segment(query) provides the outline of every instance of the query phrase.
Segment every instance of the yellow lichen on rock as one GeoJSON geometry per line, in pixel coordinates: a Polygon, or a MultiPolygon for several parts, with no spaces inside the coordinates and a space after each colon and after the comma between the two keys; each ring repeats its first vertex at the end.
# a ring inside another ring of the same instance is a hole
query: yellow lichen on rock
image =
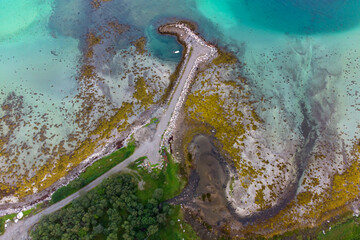
{"type": "Polygon", "coordinates": [[[134,98],[141,103],[141,105],[145,107],[146,108],[155,102],[153,101],[154,97],[154,93],[150,92],[145,80],[144,77],[139,77],[136,81],[135,85],[135,89],[134,98]]]}
{"type": "Polygon", "coordinates": [[[122,107],[118,109],[115,115],[108,120],[105,119],[100,122],[98,126],[90,135],[91,136],[97,135],[98,136],[94,141],[88,138],[81,142],[73,153],[68,155],[63,155],[58,159],[51,160],[46,164],[37,170],[37,174],[33,177],[29,179],[25,178],[22,181],[24,182],[16,189],[15,196],[20,198],[32,193],[32,187],[36,186],[39,191],[51,186],[55,182],[66,175],[71,170],[92,154],[94,153],[99,146],[101,141],[110,137],[111,132],[115,129],[119,132],[124,131],[128,125],[127,119],[132,113],[132,104],[128,103],[124,103],[122,107]],[[69,163],[71,163],[71,167],[66,168],[69,163]]]}
{"type": "Polygon", "coordinates": [[[218,65],[225,64],[223,65],[231,64],[235,64],[239,61],[238,60],[235,55],[232,54],[228,52],[220,51],[219,52],[218,57],[217,57],[213,60],[213,64],[218,65]]]}
{"type": "MultiPolygon", "coordinates": [[[[238,195],[242,191],[247,191],[251,185],[256,195],[250,196],[242,202],[247,202],[246,206],[250,208],[251,202],[255,203],[252,211],[256,210],[264,210],[272,206],[276,201],[279,192],[283,191],[280,183],[276,185],[276,177],[278,182],[286,178],[283,174],[277,176],[270,176],[262,163],[269,165],[271,164],[262,155],[262,149],[260,143],[254,140],[258,134],[252,132],[260,130],[260,124],[263,122],[249,102],[247,88],[244,81],[229,81],[222,77],[218,66],[214,66],[205,72],[200,73],[197,79],[196,86],[192,92],[187,98],[186,107],[188,118],[202,123],[215,133],[214,135],[218,141],[218,146],[227,157],[232,160],[237,170],[236,190],[238,195]],[[251,137],[248,144],[252,143],[256,151],[244,156],[245,143],[250,135],[251,137]],[[270,181],[271,177],[275,180],[270,181]],[[243,190],[239,191],[240,186],[243,190]],[[256,158],[255,162],[252,158],[256,158]]],[[[283,162],[279,162],[277,168],[282,172],[288,174],[288,167],[283,162]]],[[[234,188],[229,188],[229,192],[234,193],[234,188]]]]}
{"type": "Polygon", "coordinates": [[[264,191],[266,187],[263,185],[260,189],[256,190],[255,203],[259,206],[259,210],[264,210],[269,208],[270,206],[271,208],[270,202],[265,198],[264,191]]]}
{"type": "MultiPolygon", "coordinates": [[[[186,104],[187,108],[190,108],[189,114],[192,119],[197,120],[210,125],[216,130],[215,137],[221,142],[223,149],[232,155],[236,151],[236,157],[238,156],[239,150],[233,147],[233,140],[237,138],[238,136],[242,136],[245,132],[244,126],[240,122],[236,121],[238,117],[242,117],[242,114],[235,115],[230,115],[227,113],[231,110],[226,107],[226,106],[222,98],[219,93],[210,94],[212,92],[206,92],[203,90],[198,90],[198,91],[188,96],[186,104]]],[[[238,161],[235,163],[238,167],[242,164],[238,161]]]]}
{"type": "MultiPolygon", "coordinates": [[[[341,173],[334,174],[330,179],[330,185],[326,188],[319,189],[319,179],[312,176],[316,169],[312,166],[310,171],[306,175],[302,184],[309,180],[308,185],[296,195],[295,199],[288,203],[286,207],[273,217],[259,224],[253,226],[249,226],[245,231],[252,232],[259,232],[269,237],[289,231],[295,230],[299,228],[313,227],[317,226],[325,221],[350,211],[349,204],[358,199],[360,192],[360,168],[359,149],[355,144],[350,166],[341,173]]],[[[324,161],[325,156],[314,153],[314,159],[324,161]]]]}

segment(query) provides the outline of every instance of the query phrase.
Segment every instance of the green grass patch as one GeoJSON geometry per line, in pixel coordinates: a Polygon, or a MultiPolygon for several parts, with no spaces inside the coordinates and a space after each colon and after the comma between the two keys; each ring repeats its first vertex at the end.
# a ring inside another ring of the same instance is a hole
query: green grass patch
{"type": "MultiPolygon", "coordinates": [[[[144,182],[145,182],[143,190],[137,190],[137,196],[144,204],[151,198],[158,189],[162,189],[163,194],[160,200],[163,201],[170,199],[181,193],[186,183],[186,179],[180,175],[180,164],[176,163],[170,154],[166,152],[167,156],[167,164],[161,169],[154,168],[149,172],[146,168],[137,167],[143,162],[146,157],[141,158],[131,164],[130,168],[137,171],[144,182]]],[[[172,239],[176,240],[187,239],[200,239],[190,225],[185,222],[183,216],[180,206],[172,207],[169,221],[166,226],[159,228],[159,232],[149,239],[172,239]]]]}
{"type": "Polygon", "coordinates": [[[159,231],[154,237],[154,239],[166,239],[183,240],[181,239],[191,240],[200,239],[190,225],[183,221],[183,214],[179,205],[172,208],[172,213],[170,216],[169,224],[165,227],[159,229],[159,231]],[[180,219],[180,221],[177,220],[180,219]]]}
{"type": "Polygon", "coordinates": [[[333,225],[331,230],[330,231],[327,229],[325,234],[321,233],[319,233],[317,239],[322,240],[324,239],[329,240],[359,240],[360,238],[360,223],[359,218],[355,217],[353,217],[342,223],[340,223],[333,225]]]}
{"type": "Polygon", "coordinates": [[[147,127],[151,125],[152,124],[156,124],[160,121],[159,120],[158,118],[153,118],[149,121],[151,122],[145,125],[145,127],[147,127]]]}
{"type": "Polygon", "coordinates": [[[0,235],[2,235],[4,233],[5,229],[5,221],[9,219],[11,220],[18,215],[16,214],[18,213],[13,213],[15,214],[10,214],[0,217],[0,235]]]}
{"type": "Polygon", "coordinates": [[[180,176],[181,166],[173,160],[170,154],[167,153],[167,162],[162,169],[153,168],[150,172],[141,166],[146,157],[139,158],[129,167],[135,170],[127,174],[118,174],[106,179],[98,186],[84,195],[63,208],[59,211],[46,216],[40,221],[37,227],[31,234],[34,239],[58,239],[62,238],[81,239],[86,235],[90,239],[147,239],[151,240],[166,239],[200,239],[193,230],[191,226],[184,221],[184,217],[180,206],[171,206],[164,201],[177,195],[185,185],[186,179],[180,176]],[[138,181],[145,181],[144,190],[138,189],[138,181]]]}
{"type": "MultiPolygon", "coordinates": [[[[339,217],[339,219],[334,222],[328,224],[324,222],[324,225],[313,228],[298,229],[293,231],[287,232],[281,235],[273,236],[272,240],[290,239],[305,240],[311,239],[326,240],[360,240],[360,218],[352,216],[352,214],[345,214],[339,217]],[[328,228],[331,226],[331,229],[328,228]],[[325,231],[325,234],[322,232],[325,231]]],[[[259,239],[263,239],[261,236],[259,239]]]]}
{"type": "MultiPolygon", "coordinates": [[[[168,160],[166,165],[161,169],[154,168],[150,173],[147,169],[135,167],[137,166],[135,165],[129,167],[133,169],[137,170],[145,183],[144,190],[138,192],[139,198],[145,201],[151,196],[155,189],[162,188],[163,190],[163,196],[161,200],[166,200],[172,198],[180,193],[182,189],[186,184],[186,180],[179,176],[180,165],[174,161],[171,155],[167,153],[168,160]]],[[[141,159],[138,159],[137,165],[141,163],[141,159]]]]}
{"type": "Polygon", "coordinates": [[[32,213],[35,212],[36,209],[34,208],[33,208],[23,211],[23,218],[28,216],[32,213]]]}
{"type": "Polygon", "coordinates": [[[53,194],[49,204],[53,204],[62,200],[68,196],[76,192],[106,172],[132,155],[135,149],[135,143],[133,142],[126,147],[120,149],[112,153],[111,154],[100,159],[95,162],[84,171],[86,172],[81,173],[80,176],[72,181],[67,185],[60,188],[53,194]]]}

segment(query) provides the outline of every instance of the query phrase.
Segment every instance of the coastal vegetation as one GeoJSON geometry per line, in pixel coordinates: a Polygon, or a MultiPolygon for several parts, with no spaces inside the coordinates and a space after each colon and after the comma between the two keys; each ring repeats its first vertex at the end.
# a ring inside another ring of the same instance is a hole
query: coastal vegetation
{"type": "MultiPolygon", "coordinates": [[[[326,233],[324,237],[332,236],[336,236],[336,232],[335,229],[343,229],[344,235],[349,233],[349,238],[341,238],[344,239],[351,239],[352,234],[357,234],[356,226],[358,226],[358,222],[357,218],[339,217],[338,216],[351,213],[349,206],[345,203],[355,201],[359,193],[358,182],[359,184],[360,175],[359,150],[357,146],[354,146],[354,153],[355,159],[343,173],[334,175],[331,180],[332,184],[326,194],[320,195],[315,192],[312,192],[310,187],[307,191],[301,192],[282,210],[276,215],[261,224],[252,226],[247,229],[251,232],[262,231],[267,230],[269,233],[269,237],[276,235],[283,235],[285,229],[289,232],[299,229],[299,219],[316,220],[318,224],[328,221],[335,217],[339,219],[337,224],[335,224],[332,230],[326,233]],[[300,208],[305,210],[301,216],[294,214],[300,208]]],[[[315,225],[302,223],[302,229],[313,227],[315,225]]],[[[319,239],[322,235],[322,231],[318,235],[319,239]]],[[[314,185],[316,188],[316,180],[314,185]]],[[[328,239],[335,239],[329,237],[328,239]]]]}
{"type": "MultiPolygon", "coordinates": [[[[211,136],[216,138],[215,146],[222,150],[223,156],[230,160],[234,168],[234,175],[230,176],[230,181],[226,188],[227,194],[238,199],[242,198],[241,203],[246,211],[261,211],[272,207],[286,182],[287,167],[280,158],[274,158],[272,164],[267,160],[271,157],[266,156],[266,148],[258,139],[257,134],[262,128],[263,121],[255,110],[255,106],[250,100],[250,95],[246,82],[235,69],[241,67],[239,61],[232,61],[231,55],[223,54],[206,70],[199,74],[186,101],[185,110],[187,117],[187,123],[191,125],[202,125],[205,129],[202,133],[210,133],[211,136]],[[253,189],[253,194],[239,195],[240,192],[245,192],[251,188],[253,189]],[[280,174],[273,175],[271,171],[278,171],[280,174]],[[269,171],[265,166],[268,166],[274,170],[269,171]]],[[[253,229],[249,231],[253,235],[261,230],[262,225],[259,223],[259,229],[253,229]]],[[[248,232],[247,228],[244,232],[248,232]]]]}
{"type": "MultiPolygon", "coordinates": [[[[1,171],[2,176],[8,175],[17,180],[16,188],[5,184],[0,184],[1,190],[4,195],[13,195],[20,199],[28,195],[45,190],[60,179],[79,170],[79,164],[100,148],[104,146],[107,139],[111,138],[114,131],[123,132],[128,126],[128,117],[134,114],[133,109],[133,104],[128,102],[123,102],[121,106],[112,109],[106,108],[109,104],[104,97],[94,93],[94,89],[93,80],[100,81],[99,77],[95,73],[95,68],[93,65],[93,59],[96,58],[95,48],[99,45],[104,44],[105,31],[108,37],[118,38],[122,33],[128,29],[127,26],[121,24],[114,20],[105,24],[104,28],[96,29],[91,29],[86,36],[83,62],[79,72],[78,82],[81,90],[76,96],[73,103],[81,102],[81,109],[75,113],[76,117],[75,125],[79,126],[82,133],[87,133],[87,137],[85,140],[81,139],[82,134],[69,134],[69,139],[64,139],[51,149],[47,147],[41,150],[42,157],[39,157],[42,164],[35,164],[22,175],[20,175],[21,170],[15,171],[16,161],[12,159],[13,167],[6,171],[1,171]],[[67,151],[66,146],[68,142],[73,151],[67,151]],[[100,119],[88,117],[93,114],[100,116],[100,119]],[[93,111],[104,111],[97,114],[93,111]]],[[[39,143],[46,140],[46,131],[51,128],[47,122],[41,127],[39,143]]],[[[55,124],[52,128],[54,129],[60,126],[55,124]]]]}
{"type": "Polygon", "coordinates": [[[5,222],[8,220],[12,220],[15,216],[16,218],[17,213],[13,213],[15,214],[10,214],[3,216],[0,217],[0,235],[2,235],[4,233],[5,229],[5,222]]]}
{"type": "Polygon", "coordinates": [[[107,156],[104,157],[98,160],[88,167],[85,172],[81,173],[79,177],[72,181],[67,185],[60,188],[53,194],[50,203],[52,204],[57,202],[76,192],[80,189],[88,184],[109,170],[129,157],[134,152],[135,148],[135,143],[131,142],[128,146],[120,149],[107,156]]]}
{"type": "MultiPolygon", "coordinates": [[[[356,240],[360,238],[360,220],[359,216],[355,216],[352,214],[346,214],[337,217],[330,222],[326,222],[319,226],[312,228],[305,228],[287,232],[286,233],[277,235],[269,239],[275,240],[288,239],[306,239],[329,240],[356,240]]],[[[259,237],[259,239],[264,239],[264,237],[259,237]]]]}
{"type": "MultiPolygon", "coordinates": [[[[130,124],[138,124],[145,119],[145,115],[140,115],[152,105],[160,102],[165,91],[171,92],[167,90],[169,77],[172,68],[159,62],[154,65],[150,60],[150,54],[139,54],[133,46],[117,52],[114,49],[114,43],[119,41],[121,34],[129,30],[129,26],[121,24],[118,20],[113,19],[88,30],[83,39],[81,63],[76,79],[79,91],[70,102],[76,110],[72,115],[66,108],[60,108],[75,119],[69,122],[71,126],[78,126],[79,130],[62,137],[58,142],[39,148],[39,155],[35,157],[32,166],[28,166],[17,164],[21,159],[18,155],[7,152],[0,153],[2,157],[10,159],[11,163],[8,169],[0,171],[4,179],[16,179],[17,183],[12,184],[0,183],[0,191],[2,196],[12,196],[17,198],[21,201],[25,200],[27,196],[48,190],[55,182],[57,186],[64,183],[63,180],[69,177],[74,177],[85,166],[81,163],[95,153],[105,148],[108,143],[115,141],[114,138],[125,137],[127,131],[130,124]],[[113,79],[99,77],[95,62],[104,58],[122,62],[122,66],[127,70],[121,72],[121,79],[130,84],[126,86],[128,93],[123,100],[121,97],[126,84],[114,85],[113,79]],[[113,88],[115,86],[116,92],[105,93],[98,88],[100,82],[113,88]],[[20,167],[27,168],[25,172],[20,170],[20,167]],[[114,98],[106,95],[114,94],[114,98]],[[114,58],[115,54],[122,57],[114,58]],[[129,82],[125,79],[134,79],[129,82]]],[[[23,108],[21,99],[8,102],[1,107],[8,110],[3,120],[8,119],[11,115],[10,121],[4,121],[9,129],[9,136],[1,137],[0,145],[7,144],[10,138],[10,133],[14,133],[16,128],[20,126],[20,116],[12,114],[13,107],[23,108]]],[[[66,123],[53,125],[44,118],[42,125],[36,124],[35,130],[40,130],[39,134],[34,131],[33,146],[41,145],[52,142],[49,137],[54,129],[60,130],[66,123]]],[[[25,152],[33,147],[26,144],[19,146],[10,151],[19,152],[25,152]]],[[[142,42],[146,42],[145,37],[142,42]]],[[[129,39],[129,43],[134,39],[129,39]]]]}
{"type": "Polygon", "coordinates": [[[148,168],[142,165],[145,159],[139,159],[129,166],[129,168],[136,171],[136,175],[140,179],[145,182],[144,190],[138,193],[140,199],[145,200],[157,189],[161,188],[163,191],[163,195],[160,200],[164,201],[168,199],[172,198],[179,194],[182,189],[185,185],[186,181],[185,176],[180,176],[180,165],[173,160],[172,156],[168,153],[166,153],[166,159],[165,166],[161,168],[152,168],[150,173],[148,168]]]}
{"type": "MultiPolygon", "coordinates": [[[[198,121],[215,130],[215,136],[220,142],[224,151],[229,154],[239,172],[244,178],[248,176],[255,178],[259,174],[257,170],[253,168],[251,163],[243,159],[239,158],[241,151],[239,145],[242,146],[242,142],[246,137],[246,131],[247,127],[243,122],[249,122],[248,126],[252,128],[258,124],[252,115],[251,106],[246,106],[247,104],[241,101],[229,103],[229,99],[226,93],[226,89],[230,91],[231,95],[237,94],[238,99],[242,99],[246,98],[246,95],[242,93],[235,93],[234,87],[232,82],[227,82],[222,80],[215,68],[205,74],[204,72],[199,78],[202,88],[194,91],[188,96],[186,103],[187,113],[190,120],[198,121]],[[211,75],[217,80],[206,79],[205,77],[211,75]],[[240,139],[239,143],[235,144],[236,139],[240,139]],[[211,85],[209,81],[213,81],[211,85]],[[213,106],[210,108],[207,106],[213,106]],[[234,139],[231,141],[228,139],[234,139]]],[[[240,85],[236,87],[240,90],[240,85]]]]}
{"type": "Polygon", "coordinates": [[[129,175],[121,174],[104,180],[102,184],[84,196],[74,201],[68,206],[54,213],[43,218],[39,224],[31,234],[33,240],[40,239],[117,239],[120,237],[123,239],[143,239],[148,238],[158,232],[159,228],[165,225],[171,212],[170,207],[166,204],[162,204],[159,200],[162,196],[162,191],[155,191],[144,204],[136,195],[137,188],[137,184],[133,177],[129,175]]]}
{"type": "Polygon", "coordinates": [[[355,240],[360,238],[360,221],[359,217],[351,217],[351,218],[346,220],[346,221],[338,223],[334,225],[330,228],[325,231],[325,230],[318,233],[317,239],[322,240],[355,240]]]}
{"type": "Polygon", "coordinates": [[[143,166],[144,158],[140,158],[134,163],[129,166],[134,171],[129,174],[119,174],[103,181],[103,183],[59,211],[45,217],[40,222],[31,233],[32,239],[70,239],[74,238],[93,239],[198,239],[190,225],[186,224],[183,220],[182,212],[179,206],[170,206],[165,201],[180,192],[185,183],[183,177],[179,177],[180,166],[167,153],[168,161],[161,169],[149,169],[143,166]],[[144,182],[143,187],[138,187],[140,182],[144,182]]]}
{"type": "MultiPolygon", "coordinates": [[[[161,201],[165,201],[174,197],[180,193],[186,183],[186,177],[182,173],[182,165],[174,161],[172,155],[165,151],[162,153],[166,155],[166,159],[162,168],[154,168],[144,167],[144,158],[139,159],[129,166],[129,168],[135,171],[134,177],[145,183],[142,190],[137,192],[138,197],[142,202],[146,202],[152,194],[160,190],[162,193],[161,201]]],[[[171,206],[172,211],[169,217],[168,223],[166,226],[159,228],[159,232],[155,235],[158,237],[154,239],[199,239],[192,227],[183,220],[183,213],[180,206],[171,206]]]]}

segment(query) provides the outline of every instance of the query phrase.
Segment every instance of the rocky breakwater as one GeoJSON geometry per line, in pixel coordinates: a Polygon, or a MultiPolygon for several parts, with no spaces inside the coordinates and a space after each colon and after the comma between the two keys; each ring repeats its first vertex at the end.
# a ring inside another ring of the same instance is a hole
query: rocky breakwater
{"type": "Polygon", "coordinates": [[[181,22],[176,23],[172,23],[161,26],[158,30],[161,34],[167,34],[176,36],[178,41],[185,47],[186,53],[183,59],[181,69],[178,74],[178,84],[183,86],[182,87],[178,86],[171,97],[172,98],[169,109],[171,108],[171,104],[176,101],[168,126],[163,136],[161,146],[168,146],[169,141],[176,126],[176,121],[190,88],[191,83],[195,77],[198,68],[201,63],[209,62],[217,56],[217,49],[212,45],[208,43],[202,38],[194,32],[194,30],[188,24],[181,22]],[[177,97],[176,92],[179,92],[177,97]]]}

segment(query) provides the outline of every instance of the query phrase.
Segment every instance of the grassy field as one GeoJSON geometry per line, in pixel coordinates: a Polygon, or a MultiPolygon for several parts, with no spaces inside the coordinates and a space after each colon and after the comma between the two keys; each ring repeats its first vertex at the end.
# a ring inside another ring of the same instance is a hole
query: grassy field
{"type": "MultiPolygon", "coordinates": [[[[315,228],[311,228],[301,229],[297,230],[273,237],[272,240],[292,239],[305,240],[311,239],[326,240],[360,240],[360,218],[348,214],[338,218],[341,219],[333,223],[326,224],[326,226],[320,226],[315,228]],[[322,232],[325,231],[325,234],[322,232]]],[[[264,239],[260,237],[259,239],[264,239]]]]}
{"type": "Polygon", "coordinates": [[[147,239],[152,240],[165,239],[180,240],[184,239],[197,240],[199,238],[193,230],[191,226],[184,221],[183,213],[180,206],[172,206],[164,201],[175,196],[180,193],[186,182],[186,178],[182,177],[180,173],[181,166],[172,159],[171,155],[167,154],[167,159],[161,169],[155,168],[146,170],[144,162],[148,158],[144,157],[138,159],[128,167],[135,171],[124,174],[114,175],[112,179],[105,179],[103,183],[59,211],[38,224],[37,228],[32,234],[33,239],[57,239],[65,233],[73,239],[81,238],[86,235],[91,239],[111,239],[126,239],[147,239]],[[139,188],[138,181],[144,181],[144,184],[139,188]],[[91,226],[79,230],[80,225],[91,226]]]}
{"type": "Polygon", "coordinates": [[[342,223],[340,223],[333,225],[331,230],[326,230],[326,234],[320,233],[319,232],[317,239],[322,240],[360,240],[360,219],[357,217],[353,217],[342,223]]]}
{"type": "MultiPolygon", "coordinates": [[[[146,202],[156,189],[160,188],[163,189],[163,201],[173,198],[181,192],[186,183],[186,179],[180,176],[180,165],[174,161],[171,155],[167,153],[167,158],[168,160],[165,166],[161,169],[154,169],[150,172],[143,168],[137,166],[145,159],[143,158],[138,159],[135,163],[130,166],[130,168],[138,172],[137,178],[145,182],[144,189],[137,192],[138,198],[145,202],[146,202]]],[[[187,239],[201,239],[196,234],[190,225],[184,222],[182,212],[179,206],[173,206],[170,222],[166,227],[160,228],[158,233],[152,239],[172,239],[176,240],[187,239]]]]}
{"type": "Polygon", "coordinates": [[[24,213],[23,217],[27,217],[28,216],[32,213],[35,212],[35,208],[33,208],[23,211],[23,215],[24,213]]]}
{"type": "Polygon", "coordinates": [[[155,239],[169,239],[180,240],[184,239],[189,240],[196,240],[200,239],[196,234],[190,225],[184,222],[183,219],[182,210],[181,212],[180,206],[175,206],[173,210],[173,214],[171,216],[170,224],[164,228],[160,228],[158,234],[157,234],[155,239]],[[177,220],[180,219],[180,221],[177,220]]]}
{"type": "Polygon", "coordinates": [[[67,185],[60,188],[53,194],[49,204],[53,204],[60,201],[70,195],[76,192],[106,172],[132,155],[135,149],[135,143],[129,143],[129,145],[114,152],[113,153],[98,160],[88,167],[85,172],[81,173],[79,177],[71,182],[67,185]]]}
{"type": "Polygon", "coordinates": [[[148,170],[137,166],[144,160],[144,158],[140,158],[133,164],[128,167],[132,169],[136,170],[141,178],[145,183],[144,190],[138,192],[139,198],[143,200],[147,200],[157,188],[162,188],[164,193],[163,196],[163,201],[171,198],[179,194],[186,183],[185,179],[179,177],[179,172],[180,168],[179,164],[175,163],[172,158],[170,154],[167,154],[168,158],[167,164],[161,169],[154,168],[150,173],[148,170]]]}
{"type": "Polygon", "coordinates": [[[5,221],[9,219],[13,220],[12,219],[18,214],[16,213],[12,214],[11,214],[0,217],[0,235],[2,235],[4,233],[5,229],[5,221]]]}

